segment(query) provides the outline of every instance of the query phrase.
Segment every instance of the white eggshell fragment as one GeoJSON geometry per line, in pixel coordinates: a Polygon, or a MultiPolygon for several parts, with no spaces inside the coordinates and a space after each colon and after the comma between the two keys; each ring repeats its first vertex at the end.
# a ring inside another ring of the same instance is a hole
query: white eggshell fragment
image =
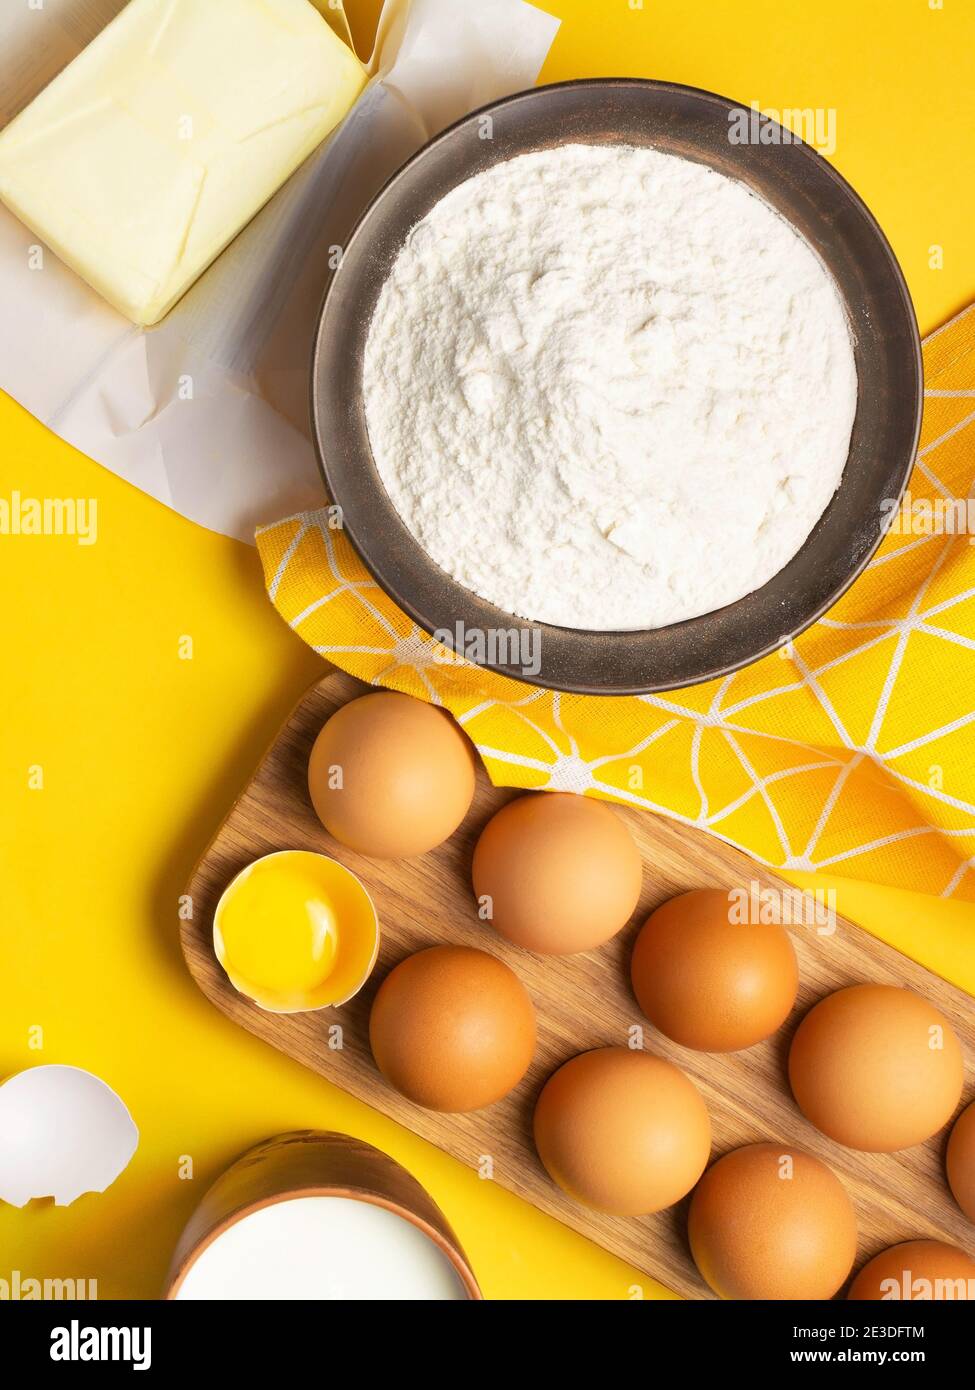
{"type": "Polygon", "coordinates": [[[106,1083],[88,1071],[68,1065],[39,1065],[16,1074],[0,1085],[0,1199],[20,1208],[35,1197],[53,1197],[57,1206],[67,1206],[86,1192],[104,1192],[128,1165],[138,1145],[139,1133],[124,1103],[106,1083]]]}

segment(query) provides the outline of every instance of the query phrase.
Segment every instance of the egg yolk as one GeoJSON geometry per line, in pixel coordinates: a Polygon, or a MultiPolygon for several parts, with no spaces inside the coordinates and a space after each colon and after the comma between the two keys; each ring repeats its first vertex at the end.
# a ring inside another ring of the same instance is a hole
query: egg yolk
{"type": "Polygon", "coordinates": [[[378,926],[371,902],[358,879],[341,865],[313,852],[286,851],[257,860],[232,880],[218,905],[214,921],[214,944],[218,958],[234,985],[265,1009],[288,1011],[322,1007],[349,998],[369,974],[378,948],[378,926]]]}
{"type": "Polygon", "coordinates": [[[230,899],[220,921],[227,961],[236,973],[278,992],[312,991],[327,979],[333,968],[338,949],[338,922],[333,905],[322,896],[321,887],[305,874],[293,872],[288,875],[255,875],[230,899]]]}

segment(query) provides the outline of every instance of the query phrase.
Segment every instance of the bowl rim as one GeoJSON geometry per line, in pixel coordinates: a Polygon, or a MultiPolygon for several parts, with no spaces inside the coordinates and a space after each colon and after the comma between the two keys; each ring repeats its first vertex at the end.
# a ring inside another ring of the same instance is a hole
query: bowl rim
{"type": "MultiPolygon", "coordinates": [[[[566,693],[602,696],[639,696],[689,688],[730,675],[785,647],[810,628],[843,597],[873,559],[896,514],[915,465],[921,431],[924,396],[922,345],[915,310],[902,268],[875,215],[854,188],[817,149],[760,111],[761,118],[789,134],[787,143],[822,172],[866,223],[882,256],[910,331],[911,363],[914,379],[913,428],[901,471],[895,476],[897,504],[878,517],[869,541],[843,580],[798,623],[744,654],[715,663],[690,679],[682,675],[650,684],[645,682],[577,680],[557,670],[529,675],[509,664],[469,661],[475,667],[508,677],[523,685],[566,693]]],[[[362,240],[375,210],[429,153],[487,115],[545,100],[562,91],[633,89],[689,97],[726,111],[751,109],[746,104],[705,88],[663,80],[632,77],[587,77],[534,86],[491,101],[464,115],[427,140],[383,182],[352,225],[337,266],[330,271],[319,306],[311,361],[309,398],[311,434],[319,470],[330,499],[340,505],[321,432],[322,363],[330,298],[341,266],[356,242],[362,240]]],[[[443,571],[407,529],[379,480],[386,508],[397,518],[419,555],[442,576],[445,589],[466,596],[475,605],[493,610],[506,626],[599,641],[635,639],[689,625],[735,607],[762,592],[764,585],[719,609],[658,628],[597,630],[566,627],[525,619],[505,612],[443,571]]],[[[373,580],[422,631],[433,637],[441,631],[407,593],[400,592],[384,578],[382,564],[360,541],[343,508],[342,530],[373,580]]],[[[839,487],[798,552],[766,584],[773,583],[806,547],[839,491],[839,487]]]]}
{"type": "Polygon", "coordinates": [[[406,1221],[428,1239],[451,1266],[468,1301],[483,1301],[483,1295],[469,1259],[441,1209],[415,1176],[397,1160],[371,1143],[335,1130],[290,1130],[258,1142],[237,1156],[207,1188],[184,1225],[169,1266],[163,1295],[164,1301],[178,1301],[179,1292],[199,1258],[231,1228],[257,1212],[284,1202],[311,1197],[339,1198],[381,1208],[406,1221]],[[319,1173],[296,1172],[292,1166],[296,1147],[310,1154],[319,1173]],[[353,1178],[344,1169],[344,1158],[366,1170],[353,1178]],[[333,1172],[337,1157],[340,1171],[333,1172]]]}

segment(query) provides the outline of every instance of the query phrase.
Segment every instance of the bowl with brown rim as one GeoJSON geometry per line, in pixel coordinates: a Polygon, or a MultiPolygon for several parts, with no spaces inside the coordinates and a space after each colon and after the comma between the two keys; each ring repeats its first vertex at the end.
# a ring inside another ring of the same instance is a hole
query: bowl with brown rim
{"type": "Polygon", "coordinates": [[[913,467],[920,428],[923,388],[918,326],[903,275],[882,230],[860,197],[817,151],[763,116],[772,135],[766,142],[733,143],[728,134],[746,107],[713,93],[669,83],[631,79],[593,79],[550,85],[507,97],[457,122],[425,145],[381,189],[355,227],[325,294],[313,354],[311,396],[313,436],[326,487],[341,511],[344,530],[377,583],[419,627],[432,634],[494,634],[479,664],[548,688],[590,694],[625,695],[674,689],[726,675],[781,647],[825,613],[863,570],[883,538],[913,467]],[[837,491],[799,552],[765,585],[724,608],[664,627],[632,631],[592,631],[529,622],[496,607],[454,580],[431,559],[403,522],[385,490],[371,453],[363,403],[363,356],[372,315],[383,284],[410,230],[454,187],[502,160],[565,143],[642,145],[708,165],[742,182],[782,215],[811,245],[833,277],[848,317],[858,377],[858,400],[847,463],[837,491]],[[529,677],[520,656],[528,650],[539,660],[529,677]],[[482,138],[489,115],[491,139],[482,138]]]}

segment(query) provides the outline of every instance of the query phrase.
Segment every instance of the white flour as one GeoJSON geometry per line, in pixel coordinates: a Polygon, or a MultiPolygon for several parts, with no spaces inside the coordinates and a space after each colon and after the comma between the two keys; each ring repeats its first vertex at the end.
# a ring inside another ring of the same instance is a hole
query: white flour
{"type": "Polygon", "coordinates": [[[765,583],[797,552],[834,493],[845,466],[856,402],[856,372],[846,317],[833,282],[812,249],[775,212],[741,185],[701,165],[645,149],[575,145],[517,157],[469,180],[448,194],[411,233],[380,295],[368,338],[364,368],[365,416],[376,463],[394,505],[429,555],[456,580],[512,614],[559,625],[602,630],[657,627],[722,607],[765,583]]]}

